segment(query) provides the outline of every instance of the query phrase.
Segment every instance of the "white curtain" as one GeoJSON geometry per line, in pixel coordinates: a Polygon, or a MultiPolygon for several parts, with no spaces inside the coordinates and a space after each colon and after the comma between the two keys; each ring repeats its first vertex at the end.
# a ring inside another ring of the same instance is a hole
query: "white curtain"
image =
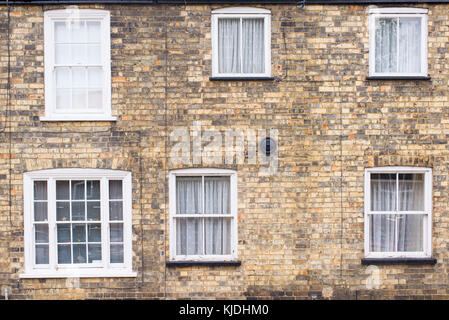
{"type": "Polygon", "coordinates": [[[240,19],[218,19],[218,67],[220,73],[241,73],[240,58],[240,19]]]}
{"type": "MultiPolygon", "coordinates": [[[[370,218],[370,243],[371,251],[378,252],[413,251],[422,251],[423,221],[423,215],[411,214],[372,214],[370,218]],[[398,233],[396,236],[396,229],[398,233]]],[[[374,211],[424,211],[424,185],[423,174],[399,174],[398,183],[396,174],[371,174],[371,210],[374,211]],[[399,198],[399,208],[397,208],[397,198],[399,198]]]]}
{"type": "Polygon", "coordinates": [[[177,254],[184,255],[215,255],[230,254],[230,219],[221,217],[213,218],[201,218],[202,214],[230,214],[230,185],[228,177],[204,177],[204,212],[202,208],[203,202],[203,186],[201,177],[178,177],[176,182],[177,216],[176,220],[177,246],[177,254]],[[198,218],[182,218],[182,214],[193,214],[198,215],[198,218]]]}
{"type": "Polygon", "coordinates": [[[421,18],[381,18],[376,20],[375,50],[376,54],[375,61],[375,68],[376,72],[387,73],[393,73],[397,72],[404,73],[419,73],[421,70],[421,18]]]}
{"type": "Polygon", "coordinates": [[[264,19],[243,19],[242,23],[243,35],[242,40],[243,48],[243,73],[264,73],[264,58],[265,60],[264,51],[264,19]]]}

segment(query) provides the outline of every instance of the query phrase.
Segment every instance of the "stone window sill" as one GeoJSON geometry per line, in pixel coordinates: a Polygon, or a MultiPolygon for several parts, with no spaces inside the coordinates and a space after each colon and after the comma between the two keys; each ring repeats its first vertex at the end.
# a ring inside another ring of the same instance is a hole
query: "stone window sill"
{"type": "Polygon", "coordinates": [[[432,265],[436,264],[437,260],[434,258],[365,258],[361,260],[362,265],[377,265],[398,264],[407,264],[424,265],[424,264],[428,265],[432,265]]]}
{"type": "Polygon", "coordinates": [[[241,265],[241,261],[167,261],[166,264],[167,267],[181,267],[200,266],[239,266],[241,265]]]}
{"type": "Polygon", "coordinates": [[[429,76],[370,76],[366,77],[366,80],[431,80],[431,77],[429,76]]]}

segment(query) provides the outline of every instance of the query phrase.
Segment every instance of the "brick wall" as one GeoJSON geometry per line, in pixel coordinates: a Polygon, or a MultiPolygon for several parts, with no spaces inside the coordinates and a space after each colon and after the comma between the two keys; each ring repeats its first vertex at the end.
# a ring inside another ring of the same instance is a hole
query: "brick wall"
{"type": "Polygon", "coordinates": [[[448,199],[447,186],[449,112],[447,108],[448,57],[447,26],[448,5],[419,5],[429,9],[428,63],[431,81],[367,81],[369,41],[368,6],[329,6],[309,5],[303,10],[293,5],[263,6],[272,12],[271,47],[273,81],[211,81],[211,45],[210,14],[217,6],[183,6],[91,5],[111,12],[112,114],[118,117],[117,122],[41,122],[39,117],[44,115],[43,12],[61,6],[12,6],[10,14],[10,100],[7,104],[8,63],[7,8],[0,7],[0,233],[0,287],[9,289],[10,298],[43,299],[169,298],[215,298],[308,299],[314,296],[335,299],[448,298],[448,217],[445,211],[448,199]],[[25,171],[68,167],[128,170],[133,173],[133,268],[138,274],[136,278],[18,279],[24,265],[22,177],[25,171]],[[261,163],[222,163],[213,167],[235,169],[238,174],[238,251],[240,266],[210,266],[166,267],[169,253],[168,173],[171,169],[207,166],[203,164],[172,165],[168,158],[174,143],[169,136],[176,127],[192,130],[199,122],[203,130],[213,129],[223,133],[230,129],[278,130],[278,173],[268,176],[260,175],[261,163]],[[425,166],[433,168],[433,255],[438,264],[429,266],[395,265],[378,266],[380,288],[368,290],[365,283],[371,269],[361,263],[364,247],[364,168],[385,165],[425,166]]]}

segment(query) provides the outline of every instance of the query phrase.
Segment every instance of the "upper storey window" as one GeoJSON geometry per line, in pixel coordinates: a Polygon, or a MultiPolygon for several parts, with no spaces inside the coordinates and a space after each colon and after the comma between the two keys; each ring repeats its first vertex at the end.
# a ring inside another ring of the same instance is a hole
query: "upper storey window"
{"type": "Polygon", "coordinates": [[[379,8],[370,10],[370,76],[412,77],[421,76],[427,76],[427,9],[405,8],[379,8]]]}
{"type": "Polygon", "coordinates": [[[57,10],[45,12],[45,92],[46,114],[42,120],[115,120],[111,115],[110,56],[110,17],[108,11],[98,10],[57,10]]]}
{"type": "Polygon", "coordinates": [[[271,58],[270,54],[271,40],[271,19],[269,10],[254,8],[227,8],[212,11],[212,25],[213,77],[269,77],[271,73],[271,58]]]}

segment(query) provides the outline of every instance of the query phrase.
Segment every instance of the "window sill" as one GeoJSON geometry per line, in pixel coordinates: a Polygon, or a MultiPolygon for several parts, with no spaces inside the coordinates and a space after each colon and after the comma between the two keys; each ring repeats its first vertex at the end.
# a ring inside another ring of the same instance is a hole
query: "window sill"
{"type": "Polygon", "coordinates": [[[368,76],[367,75],[366,80],[431,80],[431,77],[429,76],[368,76]]]}
{"type": "Polygon", "coordinates": [[[363,258],[361,261],[362,265],[377,265],[384,264],[382,265],[391,264],[412,264],[416,265],[423,264],[432,265],[436,264],[437,260],[434,258],[363,258]]]}
{"type": "Polygon", "coordinates": [[[241,265],[241,261],[167,261],[166,264],[167,267],[181,267],[200,266],[239,266],[241,265]]]}
{"type": "Polygon", "coordinates": [[[69,115],[71,116],[57,116],[49,117],[43,116],[45,117],[40,117],[40,121],[52,122],[61,121],[117,121],[117,117],[109,116],[95,115],[97,116],[87,115],[73,115],[75,116],[69,115]]]}
{"type": "Polygon", "coordinates": [[[223,77],[218,76],[214,77],[210,77],[209,80],[212,81],[272,81],[276,79],[273,77],[250,77],[252,76],[244,77],[237,76],[235,77],[223,77]]]}
{"type": "Polygon", "coordinates": [[[45,272],[33,272],[21,274],[20,273],[19,278],[25,279],[42,278],[95,278],[118,277],[137,277],[137,272],[117,270],[111,270],[99,271],[91,272],[93,271],[75,270],[71,269],[70,271],[66,270],[63,272],[53,272],[49,271],[45,272]]]}

